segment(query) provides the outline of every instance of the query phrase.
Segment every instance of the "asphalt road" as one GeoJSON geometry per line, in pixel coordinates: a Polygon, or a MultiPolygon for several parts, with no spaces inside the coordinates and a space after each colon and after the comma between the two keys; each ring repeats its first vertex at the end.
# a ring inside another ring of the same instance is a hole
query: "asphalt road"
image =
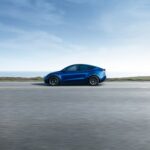
{"type": "Polygon", "coordinates": [[[41,83],[17,83],[1,82],[0,85],[0,150],[150,150],[150,82],[107,82],[97,87],[83,86],[69,86],[51,87],[45,86],[41,83]]]}

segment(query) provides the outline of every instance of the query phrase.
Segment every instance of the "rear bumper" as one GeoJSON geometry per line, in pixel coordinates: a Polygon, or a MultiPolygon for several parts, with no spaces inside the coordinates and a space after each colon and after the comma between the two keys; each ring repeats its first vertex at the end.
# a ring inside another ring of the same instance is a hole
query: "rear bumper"
{"type": "Polygon", "coordinates": [[[106,75],[102,78],[101,78],[100,82],[104,82],[106,79],[107,78],[106,75]]]}

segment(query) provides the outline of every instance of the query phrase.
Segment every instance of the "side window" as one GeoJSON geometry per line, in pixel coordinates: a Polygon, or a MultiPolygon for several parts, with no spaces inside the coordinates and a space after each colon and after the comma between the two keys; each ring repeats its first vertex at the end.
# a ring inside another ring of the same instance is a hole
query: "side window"
{"type": "Polygon", "coordinates": [[[93,66],[84,65],[80,65],[79,67],[79,71],[85,71],[93,69],[93,66]]]}
{"type": "Polygon", "coordinates": [[[94,69],[94,66],[88,66],[88,70],[90,70],[94,69]]]}
{"type": "Polygon", "coordinates": [[[80,65],[79,67],[79,71],[84,71],[88,70],[88,66],[84,65],[80,65]]]}
{"type": "Polygon", "coordinates": [[[65,71],[77,71],[78,67],[75,65],[73,66],[71,66],[65,69],[65,71]]]}

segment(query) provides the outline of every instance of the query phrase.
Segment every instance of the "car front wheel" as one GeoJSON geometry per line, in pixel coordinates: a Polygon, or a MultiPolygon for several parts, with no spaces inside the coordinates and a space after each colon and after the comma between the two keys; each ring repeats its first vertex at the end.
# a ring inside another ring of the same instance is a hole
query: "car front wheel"
{"type": "Polygon", "coordinates": [[[51,86],[55,86],[59,85],[59,79],[56,77],[50,77],[49,80],[49,85],[51,86]]]}
{"type": "Polygon", "coordinates": [[[95,86],[99,84],[99,81],[98,77],[94,76],[93,76],[89,78],[89,83],[91,86],[95,86]]]}

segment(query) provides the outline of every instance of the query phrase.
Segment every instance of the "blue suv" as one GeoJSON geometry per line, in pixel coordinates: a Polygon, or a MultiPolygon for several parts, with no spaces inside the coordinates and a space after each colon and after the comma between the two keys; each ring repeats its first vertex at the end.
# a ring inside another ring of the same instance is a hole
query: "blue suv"
{"type": "Polygon", "coordinates": [[[49,73],[48,75],[44,77],[44,82],[49,85],[54,86],[66,84],[88,84],[94,86],[98,85],[101,82],[105,81],[106,78],[105,69],[98,67],[90,65],[84,64],[76,64],[69,66],[60,71],[49,73]]]}

